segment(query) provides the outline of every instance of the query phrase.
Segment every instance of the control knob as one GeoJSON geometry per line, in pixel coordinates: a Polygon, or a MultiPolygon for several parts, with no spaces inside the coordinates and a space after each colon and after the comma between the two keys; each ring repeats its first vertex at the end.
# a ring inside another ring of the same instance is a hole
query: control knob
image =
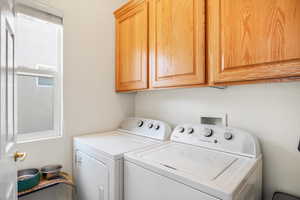
{"type": "Polygon", "coordinates": [[[155,127],[156,130],[159,130],[160,129],[160,125],[158,123],[155,127]]]}
{"type": "Polygon", "coordinates": [[[207,137],[211,137],[213,134],[213,130],[209,128],[205,128],[204,131],[204,136],[207,137]]]}
{"type": "Polygon", "coordinates": [[[229,132],[225,132],[224,134],[224,138],[227,140],[229,140],[233,139],[233,134],[229,132]]]}
{"type": "Polygon", "coordinates": [[[149,125],[148,123],[148,128],[151,129],[152,129],[154,125],[151,123],[149,125]]]}
{"type": "Polygon", "coordinates": [[[144,123],[141,119],[140,122],[139,120],[137,125],[139,126],[137,127],[142,127],[144,123]]]}
{"type": "Polygon", "coordinates": [[[193,134],[194,133],[194,129],[193,128],[189,128],[187,131],[188,134],[193,134]]]}
{"type": "Polygon", "coordinates": [[[184,133],[185,129],[184,127],[179,127],[178,131],[180,132],[178,133],[184,133]]]}

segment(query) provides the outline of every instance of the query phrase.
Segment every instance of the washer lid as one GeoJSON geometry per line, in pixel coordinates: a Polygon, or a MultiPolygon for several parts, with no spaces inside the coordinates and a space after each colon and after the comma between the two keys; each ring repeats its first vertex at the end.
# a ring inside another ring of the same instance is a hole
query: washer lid
{"type": "Polygon", "coordinates": [[[139,136],[137,136],[118,131],[113,131],[115,132],[101,133],[95,134],[82,136],[74,138],[75,145],[80,149],[87,147],[91,151],[96,151],[112,159],[118,159],[122,157],[124,153],[139,149],[151,145],[155,144],[160,143],[159,141],[139,136]]]}
{"type": "Polygon", "coordinates": [[[145,148],[125,154],[125,160],[135,164],[153,172],[189,186],[198,190],[222,199],[231,199],[236,195],[246,179],[252,174],[259,162],[257,159],[240,156],[219,151],[196,146],[173,142],[145,148]]]}
{"type": "Polygon", "coordinates": [[[146,152],[139,154],[140,158],[153,162],[172,169],[196,176],[199,180],[204,181],[210,181],[215,179],[225,171],[229,167],[238,160],[238,158],[228,155],[214,151],[212,151],[202,148],[192,148],[192,146],[182,145],[176,145],[175,143],[163,146],[161,148],[151,151],[146,152]]]}

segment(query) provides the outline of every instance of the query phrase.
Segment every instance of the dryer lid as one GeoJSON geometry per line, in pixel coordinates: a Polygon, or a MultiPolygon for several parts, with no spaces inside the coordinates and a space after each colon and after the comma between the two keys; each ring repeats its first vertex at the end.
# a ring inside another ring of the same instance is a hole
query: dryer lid
{"type": "Polygon", "coordinates": [[[212,181],[222,174],[228,168],[239,159],[234,156],[211,150],[203,148],[195,147],[194,146],[175,143],[170,143],[169,145],[165,145],[150,151],[142,152],[140,153],[139,157],[146,160],[174,170],[182,172],[182,173],[192,175],[200,181],[212,181]]]}
{"type": "Polygon", "coordinates": [[[117,131],[112,132],[87,135],[74,138],[75,145],[79,148],[86,146],[90,147],[94,151],[101,153],[110,158],[114,159],[118,159],[122,157],[124,153],[139,149],[145,147],[160,143],[160,141],[155,140],[143,137],[127,134],[125,132],[117,131]]]}

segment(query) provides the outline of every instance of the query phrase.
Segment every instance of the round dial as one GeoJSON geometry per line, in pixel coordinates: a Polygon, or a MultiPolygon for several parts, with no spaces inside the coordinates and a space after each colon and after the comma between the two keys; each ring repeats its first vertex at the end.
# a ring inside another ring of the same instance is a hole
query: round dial
{"type": "Polygon", "coordinates": [[[205,128],[204,131],[204,136],[207,137],[211,137],[213,134],[213,130],[209,128],[205,128]]]}
{"type": "Polygon", "coordinates": [[[233,134],[229,132],[225,132],[224,134],[224,138],[227,140],[229,140],[233,139],[233,134]]]}
{"type": "Polygon", "coordinates": [[[178,130],[181,134],[182,133],[185,131],[185,128],[183,127],[179,127],[178,130]]]}
{"type": "Polygon", "coordinates": [[[151,129],[155,126],[151,123],[149,125],[148,123],[148,128],[151,129]]]}
{"type": "Polygon", "coordinates": [[[155,129],[158,130],[160,129],[160,125],[158,123],[156,126],[155,124],[155,129]]]}
{"type": "Polygon", "coordinates": [[[139,120],[137,125],[139,126],[137,127],[142,127],[144,123],[141,119],[140,122],[139,120]]]}
{"type": "Polygon", "coordinates": [[[189,128],[187,131],[188,134],[193,134],[194,133],[194,129],[193,128],[189,128]]]}

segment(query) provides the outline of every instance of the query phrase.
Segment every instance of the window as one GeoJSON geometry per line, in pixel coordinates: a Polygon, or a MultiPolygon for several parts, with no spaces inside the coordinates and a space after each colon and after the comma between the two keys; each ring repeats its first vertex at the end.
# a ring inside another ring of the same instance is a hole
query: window
{"type": "Polygon", "coordinates": [[[63,70],[62,61],[62,45],[63,29],[61,19],[57,20],[52,19],[56,17],[51,16],[47,13],[21,5],[21,11],[17,11],[16,24],[16,61],[17,65],[16,74],[16,95],[17,121],[16,125],[17,131],[17,138],[18,142],[25,142],[60,137],[62,134],[63,117],[62,110],[62,74],[63,70]],[[23,12],[24,10],[31,12],[23,12]]]}
{"type": "Polygon", "coordinates": [[[41,77],[37,78],[37,87],[52,87],[54,86],[54,82],[53,78],[44,77],[41,77]]]}
{"type": "MultiPolygon", "coordinates": [[[[36,80],[37,87],[52,87],[54,86],[54,82],[53,77],[49,77],[45,76],[47,77],[37,77],[36,80]]],[[[49,69],[47,70],[55,69],[55,66],[42,66],[40,65],[36,67],[39,69],[49,69]]]]}

